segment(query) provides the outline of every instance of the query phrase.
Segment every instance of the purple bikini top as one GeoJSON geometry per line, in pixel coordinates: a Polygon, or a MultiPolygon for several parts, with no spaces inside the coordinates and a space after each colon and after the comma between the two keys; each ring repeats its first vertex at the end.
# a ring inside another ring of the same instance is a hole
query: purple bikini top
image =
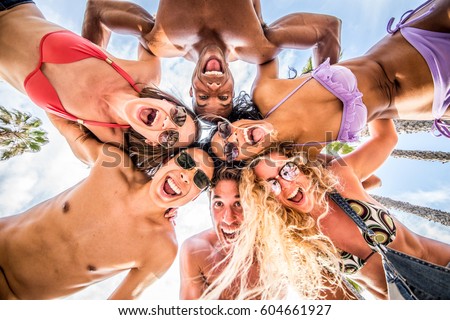
{"type": "Polygon", "coordinates": [[[358,141],[360,132],[363,130],[367,122],[367,109],[362,100],[362,94],[357,87],[357,80],[354,74],[348,68],[337,65],[330,65],[329,58],[316,68],[312,71],[311,76],[299,85],[268,112],[265,117],[266,118],[280,106],[306,83],[313,78],[326,88],[332,94],[342,101],[343,105],[342,119],[337,139],[337,141],[348,142],[353,142],[358,141]]]}

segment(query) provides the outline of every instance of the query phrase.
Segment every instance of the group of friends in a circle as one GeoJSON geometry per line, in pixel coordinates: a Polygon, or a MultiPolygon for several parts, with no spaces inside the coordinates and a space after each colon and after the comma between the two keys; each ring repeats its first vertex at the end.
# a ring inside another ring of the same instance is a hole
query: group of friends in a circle
{"type": "Polygon", "coordinates": [[[303,299],[356,299],[346,284],[349,277],[378,299],[387,299],[387,286],[381,259],[371,241],[329,196],[332,192],[340,194],[374,231],[380,244],[443,267],[450,262],[450,245],[413,233],[368,194],[376,171],[390,155],[398,140],[393,119],[434,120],[433,133],[441,139],[450,138],[450,37],[449,0],[428,0],[396,23],[389,21],[389,33],[362,56],[339,62],[341,20],[331,15],[293,12],[269,24],[264,23],[259,0],[194,1],[161,0],[155,17],[131,1],[87,0],[81,36],[47,20],[32,0],[7,0],[0,3],[0,77],[43,109],[78,158],[91,167],[88,177],[62,193],[19,214],[0,219],[0,299],[53,299],[67,296],[128,269],[126,277],[109,297],[113,299],[134,299],[169,269],[178,253],[180,257],[180,299],[284,299],[290,287],[303,299]],[[197,198],[204,191],[208,192],[213,227],[188,239],[178,250],[174,225],[177,209],[197,198]],[[162,58],[182,57],[196,64],[190,86],[191,106],[159,88],[162,58]],[[280,78],[277,55],[284,49],[312,49],[313,71],[288,79],[280,78]],[[115,57],[106,50],[113,31],[138,37],[138,59],[126,60],[115,57]],[[250,93],[237,95],[229,63],[238,60],[257,65],[257,74],[250,93]],[[326,156],[321,151],[330,141],[355,142],[367,126],[371,135],[351,153],[338,158],[326,156]],[[205,124],[211,128],[208,138],[200,140],[205,124]]]}

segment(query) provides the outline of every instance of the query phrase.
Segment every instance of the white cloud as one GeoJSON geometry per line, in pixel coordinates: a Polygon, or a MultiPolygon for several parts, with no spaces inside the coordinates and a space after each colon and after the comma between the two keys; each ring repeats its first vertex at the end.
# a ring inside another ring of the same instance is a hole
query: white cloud
{"type": "MultiPolygon", "coordinates": [[[[64,140],[50,124],[42,110],[30,103],[29,99],[0,80],[0,104],[10,108],[15,108],[35,114],[43,120],[51,141],[41,152],[34,154],[26,154],[0,164],[0,216],[10,215],[24,210],[32,205],[47,199],[68,188],[84,178],[90,172],[73,155],[64,140]]],[[[297,11],[316,11],[324,9],[339,16],[343,21],[343,47],[348,57],[363,53],[368,44],[374,44],[380,37],[373,37],[374,33],[382,34],[387,21],[387,16],[400,16],[403,11],[398,13],[398,9],[393,10],[397,2],[384,0],[375,2],[353,1],[352,6],[343,4],[339,1],[326,1],[318,7],[317,1],[303,2],[292,0],[283,0],[283,4],[276,7],[282,9],[295,3],[297,11]],[[372,31],[363,34],[362,27],[372,31]],[[388,13],[382,12],[386,8],[390,9],[388,13]],[[337,14],[345,11],[349,14],[337,14]]],[[[162,77],[161,88],[168,90],[190,105],[189,88],[194,64],[181,58],[162,59],[162,77]]],[[[179,245],[188,237],[211,226],[207,197],[205,192],[195,201],[180,209],[176,230],[179,245]]],[[[80,30],[82,18],[81,10],[86,2],[37,0],[38,5],[48,19],[74,31],[80,30]],[[76,12],[69,11],[74,7],[78,8],[76,12]]],[[[401,179],[386,179],[385,184],[398,184],[398,190],[410,190],[391,197],[425,205],[442,204],[450,201],[450,187],[446,186],[436,190],[413,190],[417,186],[401,184],[401,179]]],[[[178,299],[179,272],[178,258],[163,277],[144,292],[141,299],[178,299]]],[[[450,229],[408,214],[398,214],[409,228],[422,235],[433,236],[444,242],[450,243],[450,229]]],[[[239,61],[230,63],[236,85],[236,93],[243,89],[249,92],[255,75],[256,67],[239,61]]],[[[121,274],[87,289],[72,297],[82,299],[106,299],[125,275],[121,274]]],[[[287,66],[294,66],[299,72],[311,51],[306,49],[302,53],[286,50],[280,56],[280,76],[287,77],[287,66]]],[[[134,58],[136,52],[132,41],[123,41],[122,36],[112,40],[110,51],[122,58],[134,58]]],[[[276,8],[272,4],[272,0],[263,1],[263,11],[268,12],[276,8]]],[[[415,7],[417,0],[412,4],[405,1],[398,1],[404,8],[415,7]]],[[[448,182],[447,175],[442,174],[443,183],[448,182]]],[[[143,1],[136,1],[145,7],[150,5],[143,1]]],[[[156,8],[156,3],[149,4],[156,8]]]]}
{"type": "Polygon", "coordinates": [[[400,194],[394,198],[402,201],[406,201],[414,204],[419,204],[419,202],[421,206],[428,206],[436,208],[436,204],[450,203],[450,186],[446,185],[439,189],[433,190],[420,190],[422,189],[417,190],[400,193],[400,194]]]}

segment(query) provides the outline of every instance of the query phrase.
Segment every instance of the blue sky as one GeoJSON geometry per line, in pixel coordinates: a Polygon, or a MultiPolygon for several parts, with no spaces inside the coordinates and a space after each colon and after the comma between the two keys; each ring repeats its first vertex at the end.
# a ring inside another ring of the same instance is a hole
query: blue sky
{"type": "MultiPolygon", "coordinates": [[[[19,213],[36,204],[55,195],[80,181],[88,174],[88,169],[74,157],[65,142],[47,120],[43,112],[24,96],[0,80],[0,104],[10,108],[15,108],[30,112],[44,120],[44,125],[51,141],[40,153],[28,154],[0,163],[0,217],[19,213]]],[[[386,34],[385,30],[388,19],[394,15],[397,19],[407,10],[415,7],[423,1],[395,0],[376,0],[368,1],[346,0],[261,0],[263,16],[267,24],[286,14],[299,11],[321,13],[335,15],[343,21],[342,30],[342,39],[343,59],[348,59],[362,54],[386,34]]],[[[383,180],[383,186],[373,193],[417,204],[450,211],[450,164],[428,163],[417,161],[390,158],[377,173],[383,180]]],[[[49,20],[59,24],[79,34],[86,1],[53,0],[34,0],[49,20]]],[[[206,195],[202,195],[197,200],[181,209],[177,222],[177,236],[180,244],[188,237],[211,226],[206,195]]],[[[189,80],[195,64],[179,59],[163,59],[163,74],[161,87],[168,90],[181,97],[187,103],[191,102],[188,96],[189,80]]],[[[178,299],[178,258],[164,277],[145,291],[140,299],[178,299]]],[[[399,212],[393,214],[416,233],[450,243],[450,228],[399,212]]],[[[400,135],[398,149],[437,150],[450,152],[450,139],[436,138],[429,133],[410,135],[400,135]]],[[[303,51],[286,50],[280,54],[280,76],[287,77],[288,65],[300,70],[312,52],[308,50],[303,51]]],[[[230,66],[234,75],[237,89],[249,91],[256,70],[254,66],[241,62],[232,62],[230,66]]],[[[92,287],[72,297],[79,299],[105,299],[124,275],[120,275],[92,287]]],[[[108,50],[115,55],[125,58],[134,58],[136,41],[123,36],[114,36],[108,50]]],[[[157,8],[157,1],[135,1],[153,14],[157,8]]]]}

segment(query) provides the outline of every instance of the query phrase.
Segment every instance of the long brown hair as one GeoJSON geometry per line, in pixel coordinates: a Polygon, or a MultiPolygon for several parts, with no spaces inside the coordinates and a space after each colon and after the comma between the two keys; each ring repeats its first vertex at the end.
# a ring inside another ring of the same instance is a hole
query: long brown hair
{"type": "MultiPolygon", "coordinates": [[[[153,146],[148,144],[145,142],[146,138],[137,132],[131,127],[125,134],[125,150],[129,155],[135,165],[139,170],[147,172],[151,176],[155,173],[158,168],[174,154],[178,152],[180,148],[165,148],[158,144],[153,146]]],[[[195,133],[194,141],[197,141],[201,135],[201,126],[195,114],[184,104],[180,100],[169,94],[157,88],[151,87],[144,87],[139,94],[141,98],[150,98],[162,100],[166,100],[176,105],[183,107],[191,118],[193,119],[197,129],[195,133]]]]}

